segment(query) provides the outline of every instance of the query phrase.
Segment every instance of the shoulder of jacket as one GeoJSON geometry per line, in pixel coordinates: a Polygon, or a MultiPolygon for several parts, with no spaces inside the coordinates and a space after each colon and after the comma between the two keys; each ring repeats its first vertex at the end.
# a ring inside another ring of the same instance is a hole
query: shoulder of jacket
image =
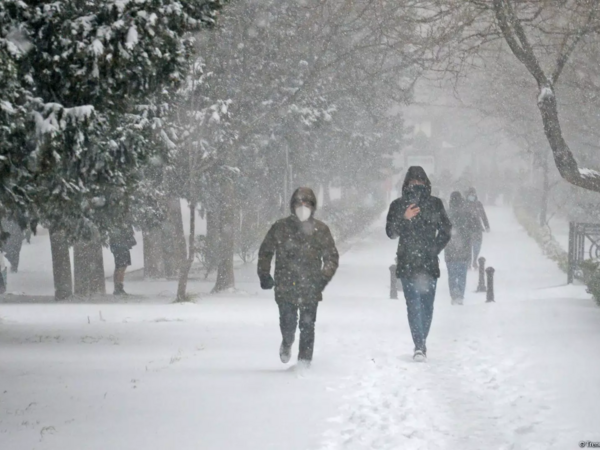
{"type": "Polygon", "coordinates": [[[272,226],[271,229],[273,230],[277,230],[283,227],[285,227],[288,222],[288,217],[277,220],[272,226]]]}
{"type": "Polygon", "coordinates": [[[323,221],[316,219],[314,219],[315,228],[319,231],[330,231],[329,227],[323,221]]]}
{"type": "Polygon", "coordinates": [[[402,197],[401,197],[392,201],[390,205],[390,209],[394,208],[398,208],[402,206],[407,201],[402,197]]]}
{"type": "Polygon", "coordinates": [[[434,196],[430,196],[431,200],[436,206],[444,207],[444,203],[443,202],[440,198],[434,196]]]}
{"type": "Polygon", "coordinates": [[[293,221],[294,217],[290,215],[285,217],[284,217],[276,221],[275,224],[287,224],[293,221]]]}

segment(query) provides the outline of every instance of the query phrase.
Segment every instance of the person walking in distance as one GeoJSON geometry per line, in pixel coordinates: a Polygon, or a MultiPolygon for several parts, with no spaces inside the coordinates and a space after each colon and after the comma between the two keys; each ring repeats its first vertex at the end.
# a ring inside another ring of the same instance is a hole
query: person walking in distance
{"type": "Polygon", "coordinates": [[[452,192],[449,204],[449,216],[452,226],[451,239],[444,251],[444,255],[447,267],[450,293],[453,304],[463,305],[468,268],[471,260],[472,242],[473,236],[477,228],[477,221],[470,209],[466,207],[465,202],[460,192],[452,192]]]}
{"type": "Polygon", "coordinates": [[[472,241],[472,255],[471,264],[474,269],[478,269],[478,263],[477,261],[481,250],[483,237],[483,231],[490,232],[490,226],[483,204],[478,199],[477,193],[474,187],[470,187],[466,193],[467,205],[472,214],[475,218],[475,228],[472,241]]]}
{"type": "Polygon", "coordinates": [[[300,338],[298,360],[299,365],[308,367],[312,361],[315,338],[315,325],[318,305],[322,298],[322,292],[333,277],[338,267],[339,257],[334,241],[328,226],[313,217],[318,204],[314,191],[303,186],[293,193],[290,204],[292,214],[276,222],[270,229],[260,247],[258,261],[258,275],[262,289],[275,289],[275,298],[279,311],[282,340],[279,352],[280,358],[283,363],[289,362],[299,320],[300,338]],[[271,275],[271,262],[275,255],[274,279],[271,275]]]}
{"type": "Polygon", "coordinates": [[[449,241],[452,227],[441,200],[431,195],[431,183],[424,169],[419,166],[413,166],[408,169],[402,188],[402,196],[391,203],[387,217],[386,232],[390,239],[399,239],[397,254],[397,276],[401,281],[407,306],[408,319],[414,344],[414,360],[425,361],[427,354],[426,342],[432,321],[437,280],[440,276],[439,255],[449,241]]]}
{"type": "Polygon", "coordinates": [[[26,220],[20,216],[15,215],[2,221],[2,228],[10,234],[2,246],[2,249],[5,254],[6,258],[10,264],[10,273],[17,273],[18,271],[23,240],[25,239],[25,234],[22,227],[23,227],[27,224],[26,220]]]}
{"type": "Polygon", "coordinates": [[[127,294],[124,289],[124,278],[127,267],[131,265],[131,258],[130,251],[137,243],[135,239],[133,227],[129,224],[122,224],[113,228],[109,234],[109,248],[113,254],[115,263],[114,280],[114,295],[119,296],[126,296],[127,294]]]}
{"type": "Polygon", "coordinates": [[[0,248],[0,295],[4,294],[5,293],[7,289],[5,277],[6,275],[6,269],[4,260],[4,256],[2,251],[0,248]]]}

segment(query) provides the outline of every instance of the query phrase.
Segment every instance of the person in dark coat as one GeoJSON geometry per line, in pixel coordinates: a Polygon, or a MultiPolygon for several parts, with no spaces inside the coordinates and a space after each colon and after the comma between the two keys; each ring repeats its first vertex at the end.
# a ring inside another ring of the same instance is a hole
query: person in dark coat
{"type": "Polygon", "coordinates": [[[131,256],[130,251],[137,243],[135,239],[133,227],[129,224],[123,224],[112,229],[109,235],[109,248],[113,254],[115,263],[114,280],[114,295],[127,295],[124,289],[124,278],[127,267],[131,265],[131,256]]]}
{"type": "Polygon", "coordinates": [[[408,319],[415,347],[414,352],[414,360],[424,360],[427,354],[426,341],[431,326],[437,281],[440,276],[439,261],[438,256],[449,241],[452,226],[441,200],[431,195],[431,183],[423,168],[419,166],[413,166],[408,169],[402,188],[402,196],[391,203],[387,217],[386,232],[389,238],[394,239],[399,238],[397,254],[397,277],[401,280],[407,305],[408,319]]]}
{"type": "Polygon", "coordinates": [[[7,288],[6,284],[6,269],[4,260],[4,256],[2,252],[2,250],[0,250],[0,295],[1,295],[5,293],[7,288]]]}
{"type": "Polygon", "coordinates": [[[452,304],[463,304],[466,282],[468,268],[471,260],[472,244],[473,235],[477,224],[477,220],[467,206],[460,192],[453,192],[450,197],[449,210],[449,217],[453,227],[452,228],[451,239],[444,251],[445,259],[448,271],[449,286],[452,304]]]}
{"type": "Polygon", "coordinates": [[[10,271],[17,274],[20,260],[20,253],[22,248],[22,244],[25,237],[21,224],[17,220],[12,219],[2,219],[2,228],[9,233],[9,236],[2,247],[6,257],[10,264],[10,271]]]}
{"type": "Polygon", "coordinates": [[[483,204],[479,201],[475,188],[471,187],[466,192],[467,205],[472,214],[476,219],[474,226],[474,230],[472,242],[472,253],[471,264],[474,269],[478,269],[478,263],[477,261],[481,250],[483,237],[483,231],[490,232],[490,226],[483,204]]]}
{"type": "Polygon", "coordinates": [[[322,298],[322,292],[334,275],[338,267],[339,257],[334,241],[328,226],[313,217],[318,204],[314,192],[308,188],[298,188],[292,196],[290,204],[292,214],[276,222],[270,229],[260,247],[258,261],[258,274],[262,289],[275,289],[275,299],[279,307],[282,342],[280,348],[280,358],[283,363],[289,362],[291,355],[291,348],[294,343],[299,314],[300,341],[298,361],[301,365],[308,366],[312,360],[315,336],[315,324],[318,305],[322,298]],[[274,279],[271,275],[271,262],[275,255],[274,279]]]}

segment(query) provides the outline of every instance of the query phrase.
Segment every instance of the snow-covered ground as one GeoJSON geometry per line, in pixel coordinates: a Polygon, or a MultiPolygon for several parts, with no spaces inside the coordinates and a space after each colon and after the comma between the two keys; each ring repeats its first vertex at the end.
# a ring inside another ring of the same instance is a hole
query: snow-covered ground
{"type": "MultiPolygon", "coordinates": [[[[440,281],[426,365],[411,361],[412,346],[403,300],[389,300],[389,266],[393,260],[396,243],[386,239],[381,225],[342,256],[339,273],[328,288],[319,312],[314,365],[305,373],[278,360],[279,337],[277,311],[271,292],[259,291],[253,265],[238,268],[238,292],[215,296],[205,295],[194,304],[172,304],[176,287],[173,281],[146,282],[129,279],[126,286],[136,296],[127,303],[107,302],[82,304],[39,302],[0,304],[0,449],[80,450],[137,449],[293,450],[384,449],[576,449],[581,441],[600,441],[600,312],[581,286],[564,286],[565,277],[516,223],[509,209],[488,208],[493,234],[485,235],[483,254],[496,269],[496,304],[485,304],[483,295],[472,293],[477,283],[471,271],[466,306],[450,306],[446,275],[440,281]]],[[[13,278],[13,291],[48,296],[50,269],[39,246],[34,261],[24,255],[22,273],[13,278]]],[[[195,280],[189,290],[207,293],[212,284],[195,280]]]]}

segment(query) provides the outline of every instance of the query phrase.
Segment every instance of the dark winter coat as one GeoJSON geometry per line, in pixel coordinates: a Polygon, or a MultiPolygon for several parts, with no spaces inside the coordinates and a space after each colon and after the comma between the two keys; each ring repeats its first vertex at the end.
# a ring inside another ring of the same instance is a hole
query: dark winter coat
{"type": "Polygon", "coordinates": [[[489,231],[490,227],[488,219],[482,202],[478,200],[476,192],[474,188],[470,188],[466,193],[466,197],[473,195],[476,199],[473,201],[466,200],[467,207],[471,213],[476,219],[474,223],[475,230],[474,231],[481,234],[484,230],[489,231]]]}
{"type": "Polygon", "coordinates": [[[399,278],[405,278],[420,274],[428,274],[436,278],[440,277],[439,260],[438,256],[450,239],[452,226],[441,200],[431,195],[431,184],[423,169],[410,167],[402,189],[402,197],[392,202],[387,216],[386,233],[392,239],[399,238],[397,253],[397,268],[396,273],[399,278]],[[404,218],[404,214],[412,202],[408,199],[409,189],[408,182],[412,179],[423,179],[427,188],[426,195],[419,201],[420,213],[410,221],[404,218]]]}
{"type": "Polygon", "coordinates": [[[449,217],[452,224],[451,240],[447,245],[444,251],[445,262],[461,262],[470,263],[472,256],[472,242],[475,229],[476,230],[478,221],[473,215],[466,205],[462,205],[459,209],[449,211],[449,217]]]}
{"type": "Polygon", "coordinates": [[[129,250],[135,246],[137,242],[134,236],[134,231],[132,225],[124,225],[122,226],[113,228],[110,233],[109,237],[110,241],[109,243],[110,249],[113,253],[125,250],[129,250]]]}
{"type": "MultiPolygon", "coordinates": [[[[339,262],[339,257],[334,240],[328,227],[322,222],[312,217],[303,223],[293,214],[288,217],[277,221],[268,232],[259,250],[258,265],[258,272],[259,278],[270,277],[271,263],[275,255],[274,289],[276,302],[289,302],[297,304],[300,299],[316,301],[322,300],[322,292],[337,270],[339,262]]],[[[306,195],[309,191],[313,198],[313,204],[316,208],[316,199],[313,192],[307,189],[301,192],[306,195]]],[[[293,212],[295,201],[294,198],[300,194],[297,190],[292,199],[291,206],[293,212]]]]}
{"type": "Polygon", "coordinates": [[[11,265],[12,269],[14,270],[18,269],[20,254],[24,237],[25,237],[20,224],[16,220],[8,219],[2,219],[2,228],[9,233],[9,236],[2,246],[2,250],[5,254],[7,259],[11,265]]]}

